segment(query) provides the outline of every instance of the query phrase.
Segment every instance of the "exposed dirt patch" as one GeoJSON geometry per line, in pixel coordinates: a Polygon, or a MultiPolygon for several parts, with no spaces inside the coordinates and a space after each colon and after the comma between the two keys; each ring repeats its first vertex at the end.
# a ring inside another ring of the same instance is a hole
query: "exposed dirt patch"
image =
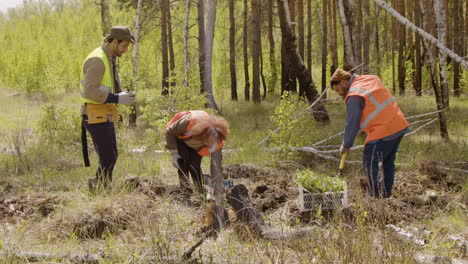
{"type": "Polygon", "coordinates": [[[4,195],[0,197],[0,223],[16,223],[18,220],[32,217],[32,219],[36,218],[39,219],[47,216],[55,212],[55,206],[61,202],[57,196],[31,195],[24,195],[16,196],[4,195]]]}
{"type": "Polygon", "coordinates": [[[224,178],[244,179],[250,183],[246,184],[253,202],[258,210],[264,212],[278,208],[287,201],[295,198],[298,194],[297,188],[291,180],[291,178],[288,174],[288,166],[278,169],[257,167],[257,166],[249,164],[233,164],[225,166],[224,170],[224,178]]]}
{"type": "Polygon", "coordinates": [[[156,184],[156,183],[148,179],[141,179],[137,177],[133,177],[133,178],[126,179],[124,183],[125,187],[129,190],[133,190],[137,192],[141,193],[149,197],[150,198],[154,199],[158,196],[160,196],[164,195],[167,191],[167,187],[160,184],[156,184]]]}
{"type": "Polygon", "coordinates": [[[384,199],[376,199],[369,196],[362,199],[362,204],[364,205],[364,209],[367,213],[367,219],[378,222],[382,224],[394,224],[403,221],[409,222],[417,220],[418,221],[433,218],[434,214],[434,208],[430,206],[415,206],[408,203],[399,199],[392,198],[384,199]]]}

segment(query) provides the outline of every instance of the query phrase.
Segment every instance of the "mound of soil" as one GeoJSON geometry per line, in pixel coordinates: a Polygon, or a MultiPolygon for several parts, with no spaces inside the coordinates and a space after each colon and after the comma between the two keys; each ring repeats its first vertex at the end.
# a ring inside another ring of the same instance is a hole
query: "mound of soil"
{"type": "Polygon", "coordinates": [[[231,178],[235,179],[240,178],[250,178],[248,179],[257,178],[266,178],[278,175],[278,172],[272,169],[268,168],[261,168],[257,166],[250,164],[231,164],[223,167],[224,179],[231,178]]]}
{"type": "Polygon", "coordinates": [[[152,206],[153,202],[143,196],[129,195],[124,195],[117,198],[111,202],[104,203],[100,200],[87,203],[85,208],[75,209],[64,213],[56,219],[53,228],[59,234],[69,237],[75,235],[79,238],[101,238],[105,232],[116,234],[123,230],[127,229],[130,223],[137,218],[139,214],[145,211],[152,206]]]}
{"type": "Polygon", "coordinates": [[[22,195],[18,196],[0,196],[0,223],[16,223],[18,220],[33,216],[35,216],[39,219],[47,216],[51,214],[55,211],[55,206],[60,203],[60,201],[57,196],[31,195],[22,195]]]}
{"type": "Polygon", "coordinates": [[[154,199],[158,196],[161,196],[165,194],[167,190],[166,186],[154,183],[154,182],[148,179],[141,179],[138,177],[134,177],[132,178],[126,179],[124,183],[125,188],[141,193],[149,197],[150,198],[154,199]]]}

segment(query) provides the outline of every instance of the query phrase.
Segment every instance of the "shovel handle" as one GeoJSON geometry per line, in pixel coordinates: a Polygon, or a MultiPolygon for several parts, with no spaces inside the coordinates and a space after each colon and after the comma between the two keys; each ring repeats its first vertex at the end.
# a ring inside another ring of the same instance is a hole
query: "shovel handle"
{"type": "Polygon", "coordinates": [[[340,171],[344,169],[345,162],[348,152],[346,152],[342,154],[341,157],[339,168],[340,171]]]}

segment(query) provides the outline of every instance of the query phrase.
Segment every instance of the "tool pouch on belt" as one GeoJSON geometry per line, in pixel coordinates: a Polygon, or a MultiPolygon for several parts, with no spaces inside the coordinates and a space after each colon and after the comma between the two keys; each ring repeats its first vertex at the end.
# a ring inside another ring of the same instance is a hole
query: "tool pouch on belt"
{"type": "Polygon", "coordinates": [[[88,119],[88,124],[95,124],[107,122],[114,122],[114,124],[117,124],[119,117],[119,112],[117,106],[114,104],[88,104],[87,103],[86,108],[88,119]]]}

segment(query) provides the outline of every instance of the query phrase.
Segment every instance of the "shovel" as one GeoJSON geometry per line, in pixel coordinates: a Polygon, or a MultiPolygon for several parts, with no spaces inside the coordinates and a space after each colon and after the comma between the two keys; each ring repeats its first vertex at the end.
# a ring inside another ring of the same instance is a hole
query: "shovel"
{"type": "Polygon", "coordinates": [[[339,168],[338,177],[342,177],[343,176],[342,174],[345,164],[345,162],[348,152],[346,152],[342,154],[341,157],[339,168]]]}

